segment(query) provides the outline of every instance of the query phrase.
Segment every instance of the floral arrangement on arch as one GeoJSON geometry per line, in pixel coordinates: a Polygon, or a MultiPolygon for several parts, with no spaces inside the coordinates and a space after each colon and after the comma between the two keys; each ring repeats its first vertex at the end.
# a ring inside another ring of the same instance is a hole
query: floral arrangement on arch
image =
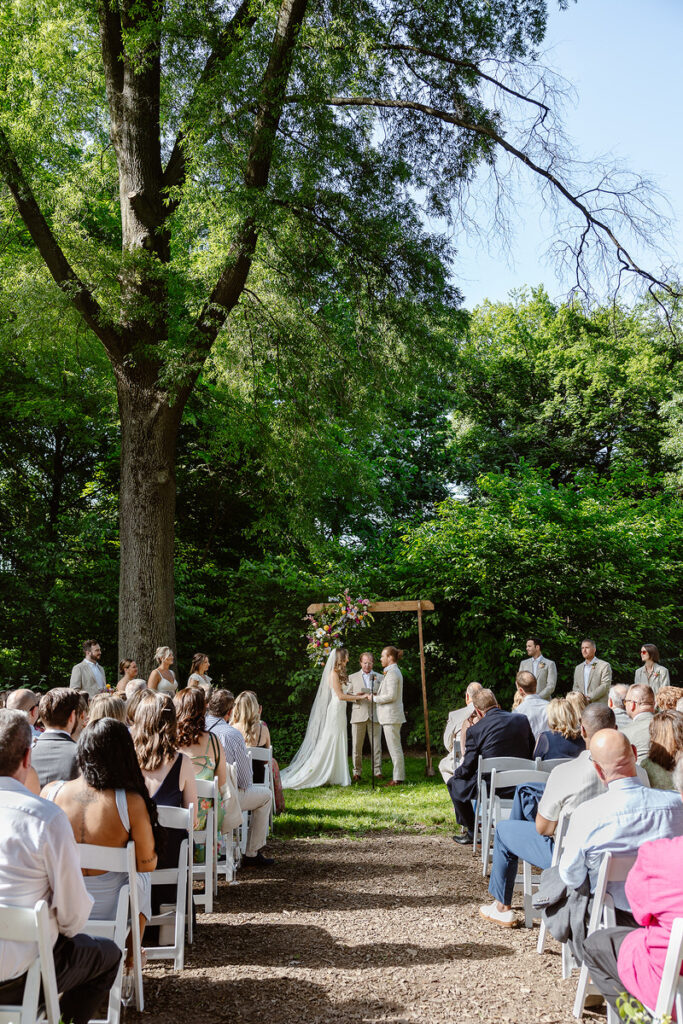
{"type": "Polygon", "coordinates": [[[347,588],[341,593],[328,599],[328,606],[316,617],[308,613],[304,620],[309,624],[306,636],[308,657],[317,665],[321,665],[331,650],[344,646],[344,639],[347,632],[354,629],[367,627],[374,619],[368,608],[370,601],[363,597],[352,598],[347,588]]]}

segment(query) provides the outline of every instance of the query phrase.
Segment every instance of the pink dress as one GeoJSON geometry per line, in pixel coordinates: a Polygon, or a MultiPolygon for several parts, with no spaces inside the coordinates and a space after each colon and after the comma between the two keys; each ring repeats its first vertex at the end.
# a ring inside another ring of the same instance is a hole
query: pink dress
{"type": "Polygon", "coordinates": [[[626,937],[621,945],[618,958],[618,974],[627,990],[649,1008],[653,1009],[657,1000],[673,919],[683,915],[683,836],[670,839],[660,839],[645,843],[640,849],[635,863],[626,880],[625,890],[633,915],[641,926],[626,937]]]}

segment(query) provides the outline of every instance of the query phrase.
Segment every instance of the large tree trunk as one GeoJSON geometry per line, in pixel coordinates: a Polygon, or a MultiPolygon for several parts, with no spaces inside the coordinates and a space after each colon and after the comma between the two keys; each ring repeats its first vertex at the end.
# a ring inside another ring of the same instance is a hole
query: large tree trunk
{"type": "Polygon", "coordinates": [[[175,456],[177,432],[182,413],[181,405],[170,407],[167,395],[157,389],[141,387],[119,374],[117,387],[121,426],[121,467],[119,512],[120,534],[119,657],[134,658],[145,675],[152,669],[154,651],[158,646],[167,645],[175,651],[174,563],[175,475],[175,456]]]}

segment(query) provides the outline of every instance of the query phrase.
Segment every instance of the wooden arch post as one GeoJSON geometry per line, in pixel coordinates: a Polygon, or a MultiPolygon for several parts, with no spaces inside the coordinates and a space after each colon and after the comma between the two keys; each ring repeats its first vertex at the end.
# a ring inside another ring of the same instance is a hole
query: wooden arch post
{"type": "MultiPolygon", "coordinates": [[[[368,605],[368,611],[374,614],[378,612],[403,612],[410,611],[417,612],[422,695],[426,742],[426,775],[430,777],[435,775],[432,760],[430,742],[428,709],[422,620],[422,611],[434,611],[434,604],[428,600],[420,600],[416,601],[405,600],[401,601],[373,602],[368,605]]],[[[312,604],[306,609],[309,614],[319,613],[329,607],[334,607],[337,602],[312,604]]]]}

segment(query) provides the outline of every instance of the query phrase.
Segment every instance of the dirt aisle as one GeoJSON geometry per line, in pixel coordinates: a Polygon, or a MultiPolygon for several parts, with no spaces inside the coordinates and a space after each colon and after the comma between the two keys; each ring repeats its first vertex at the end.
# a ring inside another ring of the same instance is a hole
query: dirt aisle
{"type": "Polygon", "coordinates": [[[406,1024],[454,1024],[458,1022],[511,1022],[515,1024],[570,1024],[575,981],[561,981],[557,943],[550,939],[545,956],[535,954],[537,931],[501,929],[480,919],[477,907],[488,898],[479,862],[447,836],[390,836],[349,840],[299,840],[269,844],[277,866],[259,874],[242,872],[239,886],[222,886],[214,915],[199,915],[195,943],[188,951],[185,970],[178,976],[158,965],[145,969],[146,1011],[143,1017],[128,1011],[126,1021],[152,1024],[181,1021],[269,1024],[364,1024],[383,1020],[406,1024]]]}

